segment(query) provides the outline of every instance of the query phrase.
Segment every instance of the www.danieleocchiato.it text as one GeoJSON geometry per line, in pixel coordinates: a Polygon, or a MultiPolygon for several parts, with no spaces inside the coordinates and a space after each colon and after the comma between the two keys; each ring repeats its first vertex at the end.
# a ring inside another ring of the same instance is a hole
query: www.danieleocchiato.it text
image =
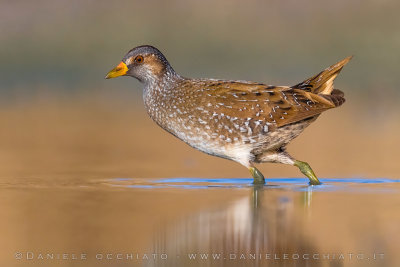
{"type": "Polygon", "coordinates": [[[97,253],[93,254],[81,253],[60,253],[38,252],[26,251],[28,252],[16,252],[14,256],[16,260],[39,261],[53,260],[56,261],[83,261],[87,260],[110,261],[133,261],[160,260],[165,261],[171,259],[177,260],[210,261],[226,260],[231,261],[239,260],[241,261],[248,260],[287,261],[293,260],[312,261],[325,260],[323,261],[352,260],[383,260],[385,253],[189,253],[178,255],[179,254],[173,255],[165,253],[97,253]]]}

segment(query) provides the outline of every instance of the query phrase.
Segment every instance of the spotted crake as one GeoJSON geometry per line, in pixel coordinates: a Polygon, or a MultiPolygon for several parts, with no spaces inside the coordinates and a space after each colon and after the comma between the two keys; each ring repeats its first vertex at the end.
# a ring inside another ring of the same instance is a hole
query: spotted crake
{"type": "Polygon", "coordinates": [[[310,184],[314,185],[321,184],[310,166],[305,162],[296,160],[287,153],[285,148],[288,143],[297,136],[324,111],[337,107],[344,103],[344,94],[333,87],[333,81],[344,66],[352,57],[347,57],[316,75],[294,86],[274,86],[245,81],[239,81],[208,79],[196,79],[186,78],[176,73],[162,53],[154,47],[146,45],[134,48],[126,54],[119,65],[108,73],[107,78],[112,78],[120,76],[131,76],[136,78],[144,84],[143,97],[146,109],[151,118],[161,127],[191,146],[208,154],[235,161],[247,167],[250,171],[256,184],[265,183],[264,177],[258,169],[254,167],[254,163],[274,162],[297,166],[310,180],[310,184]]]}

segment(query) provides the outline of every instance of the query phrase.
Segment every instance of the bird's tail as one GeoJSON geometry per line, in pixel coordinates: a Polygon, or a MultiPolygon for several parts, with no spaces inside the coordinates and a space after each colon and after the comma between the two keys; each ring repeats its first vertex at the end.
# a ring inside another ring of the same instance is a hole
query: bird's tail
{"type": "Polygon", "coordinates": [[[293,88],[305,90],[315,94],[330,95],[336,95],[340,94],[343,97],[344,94],[340,91],[334,88],[333,83],[334,80],[342,69],[352,58],[352,56],[350,56],[329,67],[318,74],[292,87],[293,88]]]}

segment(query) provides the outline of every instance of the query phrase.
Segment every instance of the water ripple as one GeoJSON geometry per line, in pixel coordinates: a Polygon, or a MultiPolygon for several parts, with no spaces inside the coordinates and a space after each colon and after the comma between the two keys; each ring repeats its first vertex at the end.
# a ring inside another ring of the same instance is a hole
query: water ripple
{"type": "MultiPolygon", "coordinates": [[[[389,192],[399,188],[398,184],[400,180],[398,179],[375,178],[371,179],[361,178],[330,178],[320,179],[323,185],[315,186],[308,186],[308,179],[302,178],[269,178],[266,185],[262,186],[265,188],[278,188],[291,189],[295,191],[305,191],[312,187],[314,191],[348,191],[357,190],[389,192]]],[[[200,178],[164,178],[150,179],[128,178],[114,178],[108,180],[109,185],[113,186],[131,188],[142,188],[146,189],[163,188],[197,189],[222,188],[249,188],[254,187],[252,179],[246,178],[224,178],[220,179],[200,178]]]]}

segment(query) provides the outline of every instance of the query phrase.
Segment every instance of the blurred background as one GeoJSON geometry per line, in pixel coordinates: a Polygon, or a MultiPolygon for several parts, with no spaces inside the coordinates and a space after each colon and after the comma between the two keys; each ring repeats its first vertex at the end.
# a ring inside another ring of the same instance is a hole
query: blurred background
{"type": "MultiPolygon", "coordinates": [[[[269,188],[263,200],[253,201],[258,191],[246,188],[242,190],[155,190],[135,189],[111,185],[108,179],[117,177],[140,178],[196,177],[209,178],[232,178],[249,177],[248,170],[236,163],[206,155],[193,149],[165,132],[149,119],[143,107],[141,83],[130,77],[108,80],[103,79],[107,72],[118,64],[127,51],[138,45],[149,44],[160,48],[177,72],[186,77],[251,80],[272,85],[293,85],[317,73],[347,56],[355,55],[335,81],[335,86],[345,92],[346,102],[342,107],[325,113],[288,146],[288,151],[297,159],[309,162],[318,176],[324,178],[399,178],[400,90],[400,37],[398,13],[400,2],[395,0],[333,1],[306,0],[302,1],[241,1],[237,0],[213,1],[160,1],[48,0],[22,1],[0,0],[0,186],[0,217],[5,218],[0,225],[0,261],[9,266],[18,266],[12,254],[17,251],[98,252],[116,251],[143,252],[149,247],[162,252],[164,248],[203,247],[195,243],[214,244],[219,249],[225,248],[225,240],[235,240],[240,231],[238,248],[248,248],[247,243],[257,240],[256,244],[281,251],[308,251],[312,249],[348,252],[360,250],[389,253],[398,251],[398,206],[400,199],[379,193],[374,195],[316,192],[312,206],[309,192],[269,188]],[[254,230],[265,238],[245,235],[254,230]],[[230,230],[227,224],[238,225],[230,230]]],[[[296,167],[274,164],[263,164],[258,167],[266,177],[303,177],[296,167]]],[[[62,263],[48,261],[49,266],[62,263]]],[[[353,266],[366,266],[359,262],[353,266]]]]}
{"type": "MultiPolygon", "coordinates": [[[[0,133],[0,172],[9,174],[46,172],[50,173],[91,172],[117,176],[142,177],[176,176],[247,177],[249,172],[238,164],[204,155],[159,129],[146,115],[142,102],[142,85],[134,79],[127,77],[104,81],[105,74],[116,65],[129,49],[142,44],[150,44],[160,48],[177,72],[188,77],[250,80],[275,85],[294,85],[349,55],[355,56],[336,80],[336,87],[345,92],[347,101],[341,108],[329,111],[322,116],[288,147],[289,151],[298,158],[309,162],[320,177],[336,177],[375,176],[396,177],[400,170],[400,157],[395,148],[399,146],[399,91],[400,35],[397,13],[400,5],[396,0],[374,1],[262,1],[119,1],[112,4],[108,1],[2,1],[0,11],[0,72],[1,78],[0,117],[3,127],[0,133]]],[[[268,164],[259,166],[266,176],[299,176],[297,168],[268,164]]]]}

